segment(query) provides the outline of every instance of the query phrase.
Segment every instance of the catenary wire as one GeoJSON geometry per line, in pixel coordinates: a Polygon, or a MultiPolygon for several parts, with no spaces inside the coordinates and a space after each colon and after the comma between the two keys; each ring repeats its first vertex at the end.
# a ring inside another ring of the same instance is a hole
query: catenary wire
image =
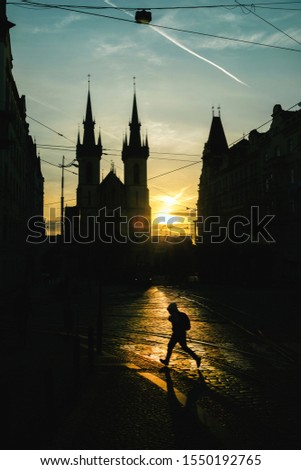
{"type": "Polygon", "coordinates": [[[252,14],[272,27],[286,36],[297,43],[297,44],[301,44],[301,42],[296,39],[278,27],[269,21],[265,19],[259,15],[254,11],[238,2],[238,0],[235,0],[236,3],[243,8],[244,8],[251,14],[252,14]]]}
{"type": "MultiPolygon", "coordinates": [[[[232,3],[233,4],[217,4],[182,6],[170,6],[154,7],[152,6],[148,7],[144,6],[143,9],[151,11],[152,10],[179,10],[202,9],[227,8],[235,8],[238,6],[232,3]]],[[[253,3],[244,3],[240,5],[250,7],[257,8],[273,8],[272,5],[280,5],[301,4],[301,1],[294,1],[292,2],[275,2],[253,3]]],[[[37,2],[33,2],[29,0],[23,0],[22,3],[18,2],[7,2],[7,4],[17,5],[21,6],[26,7],[30,5],[36,5],[37,8],[51,8],[54,6],[48,4],[37,2]]],[[[77,5],[76,8],[82,8],[94,10],[118,10],[120,7],[108,6],[101,6],[81,5],[77,5]]],[[[131,11],[139,10],[143,7],[128,7],[124,6],[121,8],[131,11]]],[[[66,8],[75,6],[70,4],[59,4],[56,6],[66,7],[66,8]]]]}
{"type": "Polygon", "coordinates": [[[72,143],[76,143],[75,142],[57,131],[44,124],[36,119],[32,118],[31,116],[27,115],[26,117],[37,123],[46,128],[50,130],[55,133],[61,137],[66,139],[72,142],[72,143]]]}
{"type": "MultiPolygon", "coordinates": [[[[273,44],[268,44],[255,41],[251,41],[242,39],[216,35],[213,34],[179,28],[171,27],[152,23],[152,26],[157,28],[197,35],[216,38],[228,41],[238,42],[240,43],[265,47],[301,53],[301,50],[289,47],[281,46],[273,44]]],[[[63,7],[59,5],[45,5],[49,8],[57,9],[59,10],[70,11],[82,14],[99,17],[136,24],[138,23],[134,20],[106,15],[89,11],[84,11],[69,7],[63,7]]],[[[43,6],[43,4],[37,4],[33,2],[25,2],[31,5],[38,5],[43,6]]],[[[149,26],[145,24],[141,24],[141,26],[149,26]]]]}

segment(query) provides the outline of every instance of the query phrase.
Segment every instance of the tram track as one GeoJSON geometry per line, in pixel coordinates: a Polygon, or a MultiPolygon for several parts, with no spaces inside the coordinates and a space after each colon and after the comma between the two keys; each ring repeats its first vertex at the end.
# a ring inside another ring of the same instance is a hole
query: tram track
{"type": "Polygon", "coordinates": [[[212,299],[190,293],[192,298],[182,295],[179,297],[191,302],[195,303],[205,309],[209,312],[218,316],[253,337],[260,342],[263,342],[266,346],[275,351],[287,361],[293,364],[298,364],[298,358],[294,352],[270,339],[261,329],[255,322],[253,332],[248,326],[248,328],[241,322],[237,321],[219,310],[223,308],[232,311],[246,319],[246,318],[253,323],[256,321],[256,317],[242,310],[223,303],[218,302],[212,299]],[[207,304],[211,304],[211,306],[207,304]]]}
{"type": "MultiPolygon", "coordinates": [[[[269,360],[270,357],[250,351],[240,349],[228,346],[222,344],[199,340],[189,337],[189,342],[193,344],[198,344],[209,347],[217,349],[225,350],[257,358],[263,360],[261,359],[269,360]]],[[[153,337],[157,337],[169,339],[170,335],[161,333],[153,332],[148,332],[131,329],[132,330],[128,330],[130,335],[134,334],[135,335],[148,336],[153,337]]],[[[129,339],[130,336],[126,336],[118,335],[119,338],[129,339]]],[[[147,342],[153,342],[153,340],[149,340],[147,342]]],[[[116,329],[113,330],[116,331],[116,329]]]]}

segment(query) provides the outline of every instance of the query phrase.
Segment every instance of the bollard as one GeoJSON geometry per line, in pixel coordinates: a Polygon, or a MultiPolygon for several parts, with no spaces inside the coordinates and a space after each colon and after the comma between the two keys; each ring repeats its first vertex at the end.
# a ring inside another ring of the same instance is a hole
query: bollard
{"type": "Polygon", "coordinates": [[[94,366],[94,329],[91,325],[88,329],[88,363],[91,368],[94,366]]]}

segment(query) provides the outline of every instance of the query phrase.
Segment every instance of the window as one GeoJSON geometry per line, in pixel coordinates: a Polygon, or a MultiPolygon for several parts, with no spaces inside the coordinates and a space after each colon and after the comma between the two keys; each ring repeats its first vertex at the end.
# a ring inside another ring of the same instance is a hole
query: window
{"type": "Polygon", "coordinates": [[[280,146],[277,146],[275,149],[275,155],[276,157],[280,157],[281,155],[281,151],[280,146]]]}
{"type": "Polygon", "coordinates": [[[92,184],[92,166],[91,162],[87,162],[86,167],[86,183],[88,184],[92,184]]]}

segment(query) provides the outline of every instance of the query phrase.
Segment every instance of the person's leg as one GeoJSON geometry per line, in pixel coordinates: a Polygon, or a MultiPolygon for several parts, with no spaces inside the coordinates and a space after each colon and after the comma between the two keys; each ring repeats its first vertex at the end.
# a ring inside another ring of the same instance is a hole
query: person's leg
{"type": "Polygon", "coordinates": [[[169,341],[167,351],[166,359],[161,361],[163,364],[168,365],[173,349],[178,340],[173,333],[169,341]]]}
{"type": "Polygon", "coordinates": [[[179,343],[183,350],[189,354],[197,363],[198,368],[201,362],[199,356],[192,350],[187,346],[186,338],[186,334],[184,334],[179,341],[179,343]]]}

